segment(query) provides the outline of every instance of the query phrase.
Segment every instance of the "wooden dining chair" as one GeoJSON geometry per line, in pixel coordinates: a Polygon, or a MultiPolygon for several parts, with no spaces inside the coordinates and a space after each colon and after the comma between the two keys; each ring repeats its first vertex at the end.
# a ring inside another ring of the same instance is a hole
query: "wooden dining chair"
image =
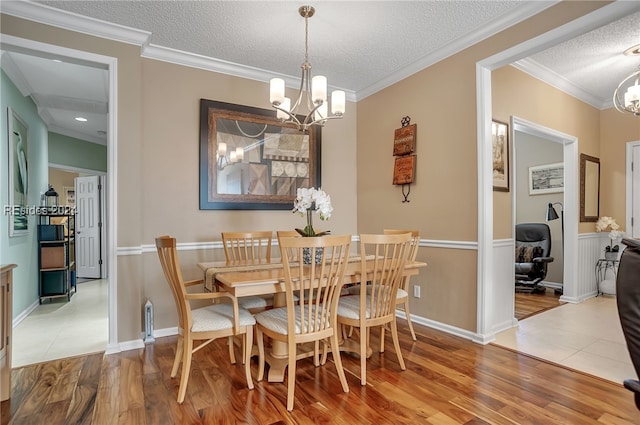
{"type": "MultiPolygon", "coordinates": [[[[366,360],[368,356],[370,328],[389,324],[398,361],[402,370],[406,369],[400,348],[397,329],[395,312],[398,288],[402,282],[405,264],[411,249],[411,233],[384,235],[361,234],[360,239],[361,276],[366,276],[368,290],[360,291],[358,295],[352,295],[341,297],[339,301],[337,315],[338,323],[344,327],[356,328],[359,338],[358,353],[360,357],[361,371],[361,384],[366,386],[366,360]],[[367,256],[373,256],[371,260],[367,260],[367,256]]],[[[346,341],[340,348],[352,351],[350,341],[346,341]]]]}
{"type": "MultiPolygon", "coordinates": [[[[242,265],[268,263],[271,261],[271,256],[273,231],[247,231],[245,232],[221,232],[225,255],[227,263],[242,265]]],[[[264,311],[266,309],[273,307],[273,295],[266,295],[264,296],[250,296],[238,298],[239,305],[253,313],[264,311]]]]}
{"type": "MultiPolygon", "coordinates": [[[[184,282],[182,276],[176,250],[176,239],[169,236],[156,237],[156,245],[159,258],[164,274],[173,294],[178,314],[178,339],[171,377],[175,377],[181,362],[183,367],[177,398],[178,403],[183,403],[189,377],[193,353],[197,352],[215,339],[237,335],[244,335],[244,343],[243,360],[248,388],[254,388],[250,370],[250,357],[253,338],[253,329],[256,321],[250,312],[238,306],[237,299],[227,292],[203,292],[199,293],[187,292],[187,288],[199,284],[204,284],[203,280],[199,280],[184,282]],[[190,301],[205,299],[229,300],[225,302],[221,302],[192,310],[190,301]],[[195,341],[204,341],[195,347],[195,341]]],[[[229,347],[232,363],[236,363],[233,354],[233,343],[229,347]]]]}
{"type": "MultiPolygon", "coordinates": [[[[408,325],[413,341],[417,341],[411,318],[409,302],[409,276],[404,276],[398,290],[396,304],[403,307],[408,325]]],[[[410,251],[408,257],[408,261],[416,261],[420,239],[420,234],[418,230],[386,229],[382,231],[385,234],[396,234],[411,233],[411,242],[410,251]]],[[[384,352],[384,345],[385,327],[383,327],[381,333],[381,352],[384,352]]]]}
{"type": "Polygon", "coordinates": [[[293,410],[297,359],[313,356],[315,366],[319,365],[316,342],[321,341],[330,346],[339,378],[344,392],[349,390],[342,364],[338,344],[338,332],[336,311],[348,259],[351,236],[338,236],[308,237],[283,237],[279,240],[284,268],[286,306],[265,311],[256,315],[259,358],[258,381],[263,379],[265,363],[264,336],[269,337],[273,340],[288,343],[287,411],[293,410]],[[302,257],[302,252],[305,248],[313,250],[311,258],[315,258],[315,251],[319,249],[323,251],[321,263],[313,261],[309,265],[296,259],[302,257]],[[303,354],[298,354],[298,344],[313,343],[313,347],[308,347],[303,354]]]}

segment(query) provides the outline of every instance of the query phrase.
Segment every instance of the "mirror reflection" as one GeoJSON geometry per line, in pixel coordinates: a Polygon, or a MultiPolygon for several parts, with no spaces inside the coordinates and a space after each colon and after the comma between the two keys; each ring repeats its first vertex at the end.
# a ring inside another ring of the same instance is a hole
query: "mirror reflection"
{"type": "Polygon", "coordinates": [[[599,187],[600,167],[599,158],[594,157],[581,153],[580,160],[580,222],[596,222],[599,216],[599,187]]]}

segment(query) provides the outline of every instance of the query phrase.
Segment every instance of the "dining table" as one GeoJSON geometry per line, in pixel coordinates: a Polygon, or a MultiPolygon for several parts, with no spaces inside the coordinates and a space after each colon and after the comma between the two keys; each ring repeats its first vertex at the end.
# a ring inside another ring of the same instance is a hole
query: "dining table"
{"type": "MultiPolygon", "coordinates": [[[[236,261],[230,262],[224,261],[202,262],[198,263],[198,267],[204,271],[204,288],[209,291],[224,290],[237,297],[273,294],[274,298],[273,304],[274,308],[286,306],[284,265],[280,258],[274,258],[269,261],[236,261]]],[[[269,365],[268,382],[283,382],[286,369],[288,363],[286,342],[273,341],[269,352],[264,354],[269,365]]],[[[345,271],[343,283],[347,285],[360,283],[363,279],[361,275],[361,256],[354,255],[349,257],[345,271]]],[[[406,261],[403,276],[410,276],[417,275],[421,267],[426,267],[428,263],[417,261],[406,261]]],[[[367,259],[367,264],[373,266],[373,256],[367,259]]]]}

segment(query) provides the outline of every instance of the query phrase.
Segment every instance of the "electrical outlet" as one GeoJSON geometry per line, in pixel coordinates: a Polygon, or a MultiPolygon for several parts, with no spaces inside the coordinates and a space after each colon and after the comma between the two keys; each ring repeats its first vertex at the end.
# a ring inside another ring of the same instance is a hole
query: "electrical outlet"
{"type": "Polygon", "coordinates": [[[414,298],[420,298],[420,287],[419,285],[415,285],[413,286],[414,298]]]}

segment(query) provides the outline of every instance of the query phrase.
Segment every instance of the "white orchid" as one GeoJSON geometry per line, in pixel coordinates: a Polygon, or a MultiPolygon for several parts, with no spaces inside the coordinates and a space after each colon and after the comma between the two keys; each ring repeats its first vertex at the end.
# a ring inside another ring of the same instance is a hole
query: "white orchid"
{"type": "Polygon", "coordinates": [[[296,198],[292,212],[298,213],[302,216],[307,215],[307,224],[304,230],[296,229],[302,236],[321,236],[329,233],[329,231],[315,233],[312,223],[312,211],[319,213],[321,220],[329,220],[333,211],[330,196],[321,189],[311,188],[298,188],[296,198]]]}
{"type": "Polygon", "coordinates": [[[618,230],[620,226],[616,222],[615,218],[604,216],[599,218],[596,224],[596,231],[599,232],[609,231],[609,238],[611,242],[605,249],[606,252],[619,252],[619,246],[614,244],[616,240],[620,238],[624,235],[623,231],[618,230]]]}
{"type": "Polygon", "coordinates": [[[601,232],[609,230],[618,230],[619,226],[614,218],[606,216],[604,216],[599,218],[596,224],[596,230],[597,232],[601,232]]]}

